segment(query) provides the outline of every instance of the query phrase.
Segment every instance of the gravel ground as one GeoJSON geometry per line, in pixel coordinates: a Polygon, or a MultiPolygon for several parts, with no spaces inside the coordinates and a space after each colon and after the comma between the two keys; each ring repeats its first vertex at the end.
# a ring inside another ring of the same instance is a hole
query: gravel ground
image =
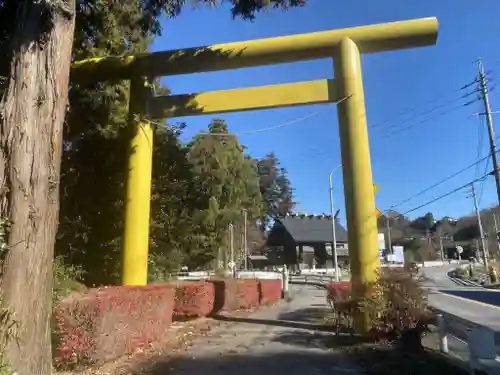
{"type": "Polygon", "coordinates": [[[221,317],[222,323],[205,336],[195,338],[189,344],[189,348],[182,353],[159,360],[146,372],[150,375],[193,375],[197,374],[210,375],[224,375],[228,374],[249,375],[271,374],[275,375],[306,374],[330,375],[357,374],[361,373],[360,368],[341,353],[328,349],[337,343],[338,339],[331,333],[318,330],[318,323],[322,323],[327,309],[324,289],[320,289],[310,286],[301,286],[292,288],[294,297],[292,301],[275,307],[265,308],[246,317],[227,316],[221,317]]]}

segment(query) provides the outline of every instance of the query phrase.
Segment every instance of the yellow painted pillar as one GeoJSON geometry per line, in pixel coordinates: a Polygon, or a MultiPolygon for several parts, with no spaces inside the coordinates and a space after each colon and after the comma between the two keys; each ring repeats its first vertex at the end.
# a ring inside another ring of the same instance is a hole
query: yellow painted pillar
{"type": "MultiPolygon", "coordinates": [[[[348,243],[353,287],[355,292],[364,293],[363,285],[375,281],[380,268],[380,262],[378,246],[377,225],[368,135],[360,59],[360,54],[357,46],[350,38],[343,38],[336,49],[334,58],[335,78],[339,97],[348,98],[338,103],[339,128],[343,169],[343,175],[348,235],[348,243]]],[[[367,328],[366,324],[362,324],[361,331],[367,328]]]]}
{"type": "Polygon", "coordinates": [[[128,159],[128,168],[126,194],[122,263],[122,285],[147,285],[150,208],[153,141],[153,130],[151,124],[144,116],[146,108],[146,103],[150,100],[151,92],[147,80],[140,78],[132,78],[130,89],[129,116],[129,127],[130,143],[128,159]]]}

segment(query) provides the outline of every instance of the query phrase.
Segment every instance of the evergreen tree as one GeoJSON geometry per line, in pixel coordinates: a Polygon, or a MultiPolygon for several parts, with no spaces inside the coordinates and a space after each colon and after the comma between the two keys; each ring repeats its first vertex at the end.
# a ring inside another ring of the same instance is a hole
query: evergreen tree
{"type": "Polygon", "coordinates": [[[205,263],[216,258],[220,249],[229,247],[227,240],[228,234],[227,229],[230,223],[241,226],[243,218],[243,209],[247,210],[249,221],[256,220],[261,214],[261,198],[258,184],[259,180],[256,167],[254,161],[244,153],[243,149],[234,135],[229,134],[227,124],[222,120],[215,120],[210,123],[208,134],[200,134],[195,137],[189,146],[188,159],[192,166],[195,188],[198,197],[196,201],[196,212],[194,218],[194,224],[198,235],[197,239],[199,254],[190,254],[190,258],[200,264],[200,255],[205,263]]]}
{"type": "MultiPolygon", "coordinates": [[[[177,16],[187,0],[158,1],[64,0],[0,0],[0,130],[0,215],[11,224],[8,234],[6,260],[3,265],[2,290],[5,300],[20,322],[20,347],[10,346],[6,357],[18,373],[51,374],[50,320],[53,249],[58,225],[62,140],[68,100],[68,84],[71,59],[113,54],[128,54],[145,50],[148,40],[161,32],[159,17],[163,12],[177,16]]],[[[127,84],[106,83],[83,89],[74,85],[71,90],[65,147],[68,155],[63,168],[65,186],[60,186],[67,199],[80,199],[79,206],[62,207],[66,229],[73,224],[79,228],[79,250],[64,232],[60,236],[62,243],[69,243],[68,257],[78,257],[83,250],[98,253],[92,246],[116,247],[114,232],[119,232],[120,225],[113,222],[114,218],[101,219],[104,210],[113,213],[121,208],[120,197],[122,163],[126,150],[116,136],[122,126],[126,106],[127,84]],[[96,200],[107,201],[107,208],[99,207],[92,218],[82,205],[96,200]],[[88,186],[88,195],[83,194],[83,188],[76,187],[73,178],[78,178],[88,186]],[[97,238],[101,235],[105,237],[102,242],[90,240],[85,235],[90,232],[97,238]],[[110,234],[105,230],[95,229],[100,223],[112,226],[110,234]],[[115,165],[117,170],[98,169],[98,164],[115,165]],[[107,182],[99,182],[100,186],[90,185],[90,181],[96,182],[99,177],[107,182]],[[104,151],[112,151],[118,156],[112,156],[104,151]]],[[[270,5],[286,7],[304,4],[305,0],[241,0],[233,3],[233,15],[251,19],[256,12],[270,5]]],[[[213,4],[213,0],[198,1],[213,4]]]]}
{"type": "Polygon", "coordinates": [[[295,204],[293,200],[293,192],[289,178],[286,170],[280,166],[280,162],[274,153],[270,153],[265,157],[257,161],[258,169],[260,180],[259,185],[264,204],[263,215],[260,219],[261,226],[261,230],[265,231],[270,221],[277,217],[282,217],[291,212],[295,204]]]}

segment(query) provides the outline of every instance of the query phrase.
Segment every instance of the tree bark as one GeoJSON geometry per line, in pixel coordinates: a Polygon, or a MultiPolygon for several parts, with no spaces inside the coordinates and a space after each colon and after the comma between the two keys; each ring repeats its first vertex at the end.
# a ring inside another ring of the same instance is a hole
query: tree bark
{"type": "Polygon", "coordinates": [[[5,301],[15,314],[15,319],[19,321],[19,347],[14,343],[10,345],[6,358],[13,371],[23,374],[51,374],[51,339],[50,330],[53,251],[58,222],[59,198],[59,181],[62,144],[62,131],[67,102],[71,51],[74,28],[74,0],[42,0],[36,1],[18,0],[17,6],[16,25],[11,35],[10,62],[6,85],[0,104],[0,216],[10,219],[11,226],[8,238],[9,249],[5,255],[1,287],[5,301]]]}

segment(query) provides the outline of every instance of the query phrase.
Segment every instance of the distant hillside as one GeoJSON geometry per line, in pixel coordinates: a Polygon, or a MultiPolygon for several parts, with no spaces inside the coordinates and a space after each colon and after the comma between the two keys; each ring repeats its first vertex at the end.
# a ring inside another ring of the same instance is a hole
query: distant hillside
{"type": "MultiPolygon", "coordinates": [[[[402,245],[420,253],[419,257],[432,259],[436,256],[436,252],[440,247],[440,237],[444,248],[451,247],[457,244],[475,249],[477,248],[480,239],[478,223],[475,215],[469,215],[456,219],[449,217],[444,217],[437,220],[431,212],[414,220],[401,216],[397,211],[390,211],[378,218],[378,222],[379,232],[387,233],[387,220],[390,219],[391,237],[392,245],[402,245]]],[[[499,253],[498,246],[496,241],[495,220],[495,214],[500,227],[500,207],[493,207],[480,212],[484,232],[487,238],[487,246],[490,253],[494,255],[499,253]]]]}

